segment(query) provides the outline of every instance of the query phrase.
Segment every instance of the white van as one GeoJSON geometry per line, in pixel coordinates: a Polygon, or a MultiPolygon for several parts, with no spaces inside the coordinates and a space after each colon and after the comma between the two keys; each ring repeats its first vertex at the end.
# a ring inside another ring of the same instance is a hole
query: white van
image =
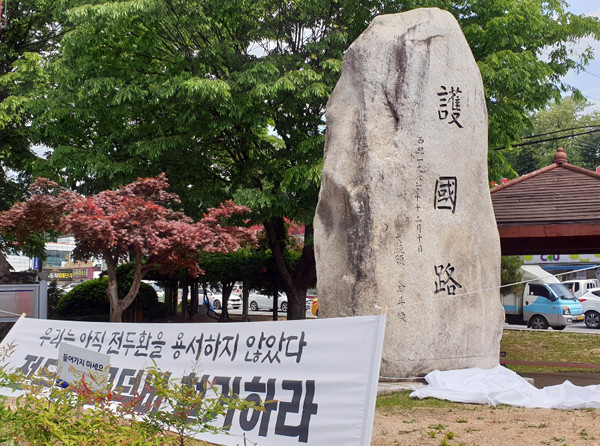
{"type": "Polygon", "coordinates": [[[600,282],[596,279],[579,279],[577,280],[568,280],[561,283],[567,288],[578,298],[585,294],[589,290],[593,288],[600,288],[600,282]]]}
{"type": "Polygon", "coordinates": [[[546,329],[550,326],[555,330],[562,330],[568,325],[584,321],[582,305],[557,278],[536,265],[522,265],[520,269],[524,280],[528,281],[524,286],[522,293],[501,294],[502,302],[504,307],[506,322],[510,324],[524,324],[535,329],[546,329]]]}

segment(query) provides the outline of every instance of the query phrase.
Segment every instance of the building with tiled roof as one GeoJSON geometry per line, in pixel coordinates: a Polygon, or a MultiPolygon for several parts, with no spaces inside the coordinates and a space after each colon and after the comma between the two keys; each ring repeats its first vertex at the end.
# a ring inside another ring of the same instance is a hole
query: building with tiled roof
{"type": "Polygon", "coordinates": [[[502,255],[547,254],[600,253],[600,174],[568,163],[567,155],[562,148],[558,148],[552,164],[516,179],[505,183],[491,190],[491,196],[498,228],[500,234],[502,255]]]}

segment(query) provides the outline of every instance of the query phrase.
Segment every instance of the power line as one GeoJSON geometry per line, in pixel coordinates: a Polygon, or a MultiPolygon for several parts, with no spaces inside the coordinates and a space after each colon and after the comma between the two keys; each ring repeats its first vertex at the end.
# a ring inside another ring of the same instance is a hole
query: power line
{"type": "Polygon", "coordinates": [[[583,96],[594,101],[600,102],[600,100],[590,96],[584,94],[583,96]]]}
{"type": "Polygon", "coordinates": [[[590,72],[584,68],[581,69],[581,70],[590,75],[595,77],[600,78],[600,75],[595,74],[590,72]]]}
{"type": "MultiPolygon", "coordinates": [[[[585,132],[568,135],[545,139],[525,142],[511,145],[512,146],[507,146],[491,149],[495,151],[503,150],[530,145],[533,145],[541,143],[555,141],[573,137],[586,135],[595,133],[600,132],[600,129],[596,129],[585,132]]],[[[567,131],[572,129],[566,129],[563,131],[567,131]]]]}
{"type": "Polygon", "coordinates": [[[578,271],[582,271],[595,270],[600,268],[600,265],[597,265],[556,274],[549,274],[543,278],[525,280],[499,286],[495,286],[478,290],[441,297],[431,297],[418,302],[403,303],[390,307],[382,308],[375,304],[375,310],[383,310],[387,311],[406,308],[412,306],[422,306],[428,304],[435,304],[440,301],[455,299],[481,293],[483,293],[513,286],[537,281],[552,277],[557,277],[574,273],[578,271]]]}
{"type": "Polygon", "coordinates": [[[588,144],[583,143],[579,141],[577,141],[575,145],[576,147],[586,149],[598,150],[600,147],[594,145],[588,144]]]}
{"type": "Polygon", "coordinates": [[[591,128],[600,128],[600,125],[586,125],[584,126],[574,127],[566,129],[557,130],[550,132],[533,135],[523,137],[522,139],[528,139],[555,134],[573,130],[577,130],[591,128]]]}

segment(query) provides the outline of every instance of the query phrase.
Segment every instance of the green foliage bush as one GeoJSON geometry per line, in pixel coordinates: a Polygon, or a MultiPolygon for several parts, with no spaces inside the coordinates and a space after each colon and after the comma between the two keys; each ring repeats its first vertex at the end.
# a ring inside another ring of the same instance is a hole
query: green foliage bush
{"type": "MultiPolygon", "coordinates": [[[[76,286],[72,290],[60,297],[55,307],[56,315],[63,318],[93,321],[103,321],[108,320],[110,307],[106,293],[108,282],[108,277],[103,277],[99,279],[93,279],[76,286]]],[[[154,289],[149,285],[142,282],[137,296],[132,307],[149,313],[149,317],[156,319],[162,317],[166,314],[166,307],[159,303],[157,295],[154,289]]],[[[132,282],[125,280],[119,280],[119,298],[124,297],[132,282]]]]}
{"type": "Polygon", "coordinates": [[[108,284],[108,278],[90,280],[78,285],[71,290],[60,297],[55,308],[57,316],[68,317],[74,317],[108,313],[109,311],[109,304],[106,297],[106,291],[108,284]]]}
{"type": "MultiPolygon", "coordinates": [[[[108,385],[98,390],[92,390],[83,378],[79,383],[74,383],[65,389],[54,384],[58,376],[46,373],[27,378],[20,373],[8,373],[0,367],[0,386],[21,389],[24,393],[15,399],[0,395],[0,444],[13,445],[65,445],[90,446],[135,445],[139,446],[162,445],[203,445],[207,443],[194,440],[190,437],[199,432],[224,433],[228,427],[220,427],[212,423],[217,417],[225,415],[229,409],[244,411],[265,409],[262,404],[232,396],[224,396],[211,386],[200,392],[194,385],[182,383],[182,380],[169,379],[168,375],[155,368],[147,369],[146,383],[154,388],[162,404],[143,414],[136,412],[137,401],[123,400],[120,394],[108,385]]],[[[0,360],[8,352],[0,350],[0,360]]]]}

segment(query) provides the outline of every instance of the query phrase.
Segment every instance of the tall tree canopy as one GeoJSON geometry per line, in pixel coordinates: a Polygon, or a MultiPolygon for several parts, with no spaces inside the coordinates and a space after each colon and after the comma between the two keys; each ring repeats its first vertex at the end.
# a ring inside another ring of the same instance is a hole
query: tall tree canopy
{"type": "Polygon", "coordinates": [[[33,115],[32,104],[46,91],[47,81],[42,72],[42,57],[55,51],[63,33],[67,28],[60,24],[61,16],[58,0],[10,0],[7,8],[7,1],[2,2],[6,12],[7,26],[0,34],[0,209],[5,209],[17,200],[21,198],[29,183],[31,168],[35,155],[31,150],[33,138],[29,124],[33,115]]]}
{"type": "Polygon", "coordinates": [[[596,111],[586,112],[589,105],[586,100],[575,97],[568,97],[552,103],[532,115],[532,132],[525,135],[522,141],[528,145],[506,151],[506,158],[515,169],[519,175],[523,175],[548,165],[552,163],[557,149],[562,146],[567,154],[569,163],[593,170],[600,165],[600,113],[596,111]]]}
{"type": "MultiPolygon", "coordinates": [[[[229,0],[147,0],[93,1],[79,0],[69,11],[68,26],[74,27],[64,38],[57,58],[47,68],[53,87],[40,103],[46,109],[34,122],[42,140],[54,148],[54,155],[45,167],[47,174],[89,193],[145,175],[167,172],[189,215],[197,215],[206,207],[229,196],[251,207],[264,225],[289,301],[288,318],[304,318],[304,293],[315,277],[312,243],[312,220],[318,193],[324,140],[325,104],[339,76],[344,51],[376,15],[433,5],[450,11],[459,19],[483,75],[490,118],[490,145],[505,145],[517,140],[529,123],[529,112],[557,97],[563,87],[559,78],[569,70],[587,62],[589,53],[570,55],[567,43],[583,36],[600,37],[600,25],[597,19],[571,15],[561,0],[472,0],[464,3],[447,0],[229,0]],[[286,260],[284,216],[306,224],[305,252],[294,269],[286,260]]],[[[490,156],[490,173],[493,178],[506,174],[511,168],[496,151],[490,156]]]]}
{"type": "MultiPolygon", "coordinates": [[[[9,7],[3,2],[3,17],[8,19],[0,33],[0,210],[4,210],[22,198],[31,179],[32,164],[36,157],[31,148],[33,139],[29,125],[33,115],[32,106],[46,88],[47,83],[42,72],[42,54],[48,55],[55,50],[64,29],[59,24],[61,15],[57,0],[11,0],[9,7]]],[[[0,277],[9,277],[10,267],[3,253],[10,248],[12,241],[0,238],[0,277]]],[[[43,239],[39,239],[36,247],[31,246],[30,254],[34,254],[43,249],[43,239]]]]}

